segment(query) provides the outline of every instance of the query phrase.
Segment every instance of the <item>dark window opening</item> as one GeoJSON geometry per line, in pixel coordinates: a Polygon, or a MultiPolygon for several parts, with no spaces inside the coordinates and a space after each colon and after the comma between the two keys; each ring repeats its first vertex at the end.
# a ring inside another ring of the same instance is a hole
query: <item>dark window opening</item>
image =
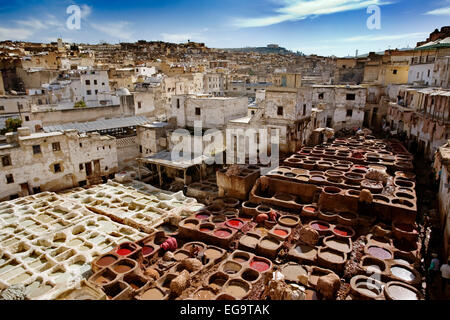
{"type": "Polygon", "coordinates": [[[354,94],[347,94],[346,96],[346,100],[352,101],[356,100],[356,95],[354,94]]]}
{"type": "Polygon", "coordinates": [[[279,108],[278,106],[277,115],[279,116],[283,116],[284,114],[284,108],[280,106],[279,108]]]}
{"type": "Polygon", "coordinates": [[[41,188],[39,187],[34,187],[33,190],[33,194],[37,194],[41,193],[41,188]]]}
{"type": "Polygon", "coordinates": [[[56,143],[52,143],[52,148],[54,152],[59,151],[61,151],[60,143],[58,142],[54,142],[56,143]]]}
{"type": "Polygon", "coordinates": [[[82,143],[79,143],[80,148],[82,148],[83,147],[82,143]]]}
{"type": "Polygon", "coordinates": [[[80,181],[79,183],[79,187],[85,187],[87,185],[87,181],[85,179],[84,181],[80,181]]]}
{"type": "Polygon", "coordinates": [[[195,114],[198,116],[202,115],[201,114],[201,109],[200,108],[196,108],[195,110],[195,114]]]}
{"type": "Polygon", "coordinates": [[[54,173],[59,173],[63,170],[61,170],[61,165],[59,164],[55,164],[54,167],[54,173]]]}
{"type": "Polygon", "coordinates": [[[141,109],[142,107],[142,102],[138,102],[138,109],[141,109]]]}
{"type": "Polygon", "coordinates": [[[91,90],[87,90],[87,95],[91,95],[92,91],[91,93],[91,90]]]}
{"type": "Polygon", "coordinates": [[[325,99],[324,98],[324,93],[320,93],[318,98],[321,100],[325,99]]]}
{"type": "Polygon", "coordinates": [[[307,106],[305,103],[303,106],[303,114],[305,117],[306,113],[307,106]]]}
{"type": "Polygon", "coordinates": [[[8,155],[4,156],[2,156],[2,163],[3,167],[11,166],[12,165],[10,156],[8,155]]]}
{"type": "Polygon", "coordinates": [[[398,70],[394,69],[393,72],[394,75],[397,75],[398,74],[398,70]]]}
{"type": "Polygon", "coordinates": [[[352,117],[353,115],[353,110],[349,109],[351,110],[347,110],[347,117],[352,117]]]}
{"type": "Polygon", "coordinates": [[[180,109],[180,99],[177,99],[177,109],[180,109]]]}
{"type": "Polygon", "coordinates": [[[29,116],[25,116],[25,121],[27,122],[31,121],[30,120],[29,116]]]}
{"type": "Polygon", "coordinates": [[[84,165],[83,164],[79,164],[79,170],[82,171],[84,170],[84,165]]]}
{"type": "Polygon", "coordinates": [[[97,85],[98,84],[97,80],[94,80],[94,85],[97,85]]]}
{"type": "Polygon", "coordinates": [[[33,154],[41,154],[41,149],[40,145],[34,145],[33,148],[33,154]]]}
{"type": "Polygon", "coordinates": [[[90,80],[87,80],[85,81],[86,85],[90,85],[90,80]]]}
{"type": "Polygon", "coordinates": [[[12,174],[7,174],[6,177],[7,184],[11,184],[14,183],[14,179],[12,174]]]}

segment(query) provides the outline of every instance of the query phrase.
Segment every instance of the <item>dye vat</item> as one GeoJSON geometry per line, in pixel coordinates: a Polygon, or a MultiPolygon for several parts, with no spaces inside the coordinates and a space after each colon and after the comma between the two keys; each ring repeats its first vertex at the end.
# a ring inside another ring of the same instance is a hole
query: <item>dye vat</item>
{"type": "Polygon", "coordinates": [[[282,267],[281,272],[284,275],[286,280],[292,282],[300,282],[300,278],[307,276],[308,273],[306,269],[302,266],[297,264],[292,264],[292,263],[282,267]]]}
{"type": "Polygon", "coordinates": [[[219,229],[215,231],[214,230],[214,235],[219,238],[227,238],[231,236],[232,234],[232,232],[230,230],[226,229],[219,229]]]}
{"type": "Polygon", "coordinates": [[[270,264],[268,261],[260,259],[255,258],[250,264],[250,267],[256,270],[261,273],[266,271],[270,269],[270,264]]]}
{"type": "Polygon", "coordinates": [[[400,265],[393,265],[390,270],[393,276],[406,282],[412,282],[416,280],[416,276],[415,275],[408,267],[400,265]]]}
{"type": "Polygon", "coordinates": [[[388,299],[393,300],[420,300],[422,299],[422,295],[418,292],[418,290],[413,287],[400,282],[392,282],[387,284],[385,288],[385,294],[388,299]]]}
{"type": "Polygon", "coordinates": [[[387,260],[392,259],[393,256],[391,252],[384,248],[379,247],[375,246],[372,246],[368,248],[367,252],[374,257],[383,260],[387,260]]]}
{"type": "Polygon", "coordinates": [[[231,280],[228,284],[225,289],[225,293],[226,293],[239,299],[243,299],[247,294],[250,290],[250,285],[246,282],[238,280],[231,280]]]}
{"type": "Polygon", "coordinates": [[[157,288],[151,288],[143,293],[141,296],[141,300],[148,301],[162,300],[165,296],[165,294],[161,289],[157,288]]]}

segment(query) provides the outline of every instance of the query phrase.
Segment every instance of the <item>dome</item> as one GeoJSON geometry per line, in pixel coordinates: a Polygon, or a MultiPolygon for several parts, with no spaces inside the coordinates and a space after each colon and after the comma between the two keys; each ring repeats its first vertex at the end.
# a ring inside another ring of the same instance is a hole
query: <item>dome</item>
{"type": "Polygon", "coordinates": [[[124,87],[121,88],[117,90],[117,94],[120,96],[129,96],[131,95],[130,91],[126,88],[122,88],[124,87]]]}

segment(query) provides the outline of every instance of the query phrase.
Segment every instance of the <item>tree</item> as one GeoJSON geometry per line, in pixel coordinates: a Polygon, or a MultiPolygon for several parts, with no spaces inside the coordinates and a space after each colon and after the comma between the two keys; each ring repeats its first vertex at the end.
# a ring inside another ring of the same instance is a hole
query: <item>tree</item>
{"type": "Polygon", "coordinates": [[[85,102],[83,101],[79,101],[74,104],[74,108],[85,108],[87,107],[85,102]]]}
{"type": "Polygon", "coordinates": [[[18,128],[20,128],[22,124],[22,123],[21,119],[15,118],[7,118],[5,122],[5,128],[0,131],[1,134],[3,135],[9,132],[16,132],[18,128]]]}

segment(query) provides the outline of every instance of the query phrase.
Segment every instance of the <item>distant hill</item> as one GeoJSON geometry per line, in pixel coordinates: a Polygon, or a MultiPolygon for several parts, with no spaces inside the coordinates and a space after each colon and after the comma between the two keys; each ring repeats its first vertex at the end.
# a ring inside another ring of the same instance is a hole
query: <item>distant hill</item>
{"type": "Polygon", "coordinates": [[[233,48],[228,48],[218,49],[221,50],[232,52],[244,52],[248,53],[253,52],[263,54],[275,54],[286,55],[291,54],[295,55],[304,56],[304,54],[300,52],[295,52],[285,49],[287,48],[280,47],[276,45],[270,45],[266,47],[255,47],[233,48]]]}

